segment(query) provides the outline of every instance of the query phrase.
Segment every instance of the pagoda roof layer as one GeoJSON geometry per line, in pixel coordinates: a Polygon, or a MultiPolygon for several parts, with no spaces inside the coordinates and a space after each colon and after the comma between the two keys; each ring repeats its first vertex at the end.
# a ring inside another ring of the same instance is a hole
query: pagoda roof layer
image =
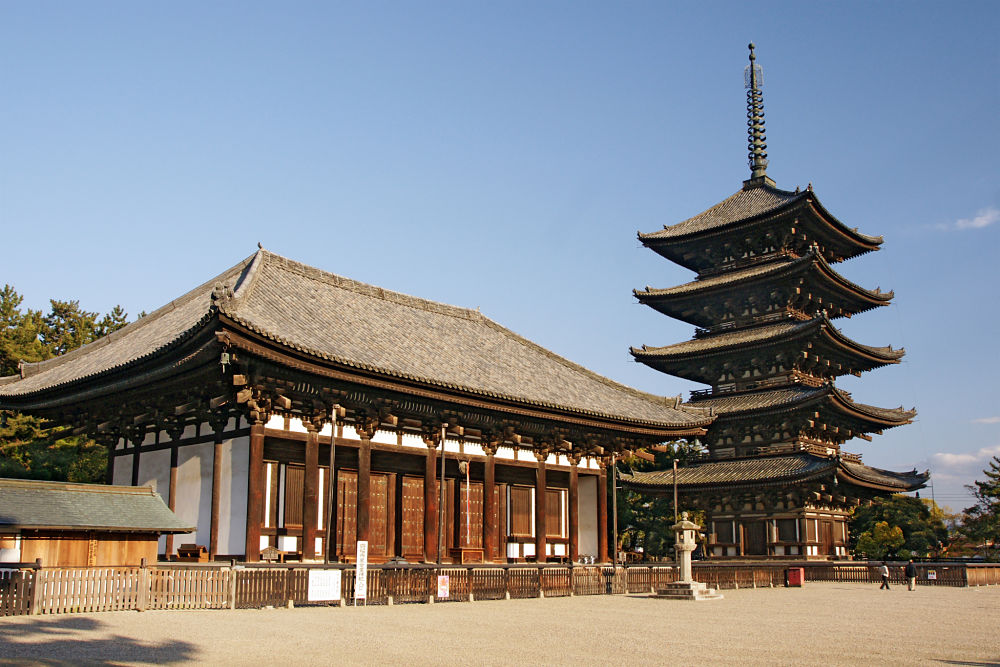
{"type": "Polygon", "coordinates": [[[567,360],[497,324],[479,312],[409,296],[331,274],[262,250],[160,309],[95,342],[54,359],[22,366],[23,379],[17,376],[0,379],[0,406],[30,406],[32,398],[100,383],[104,375],[126,373],[131,366],[168,352],[195,332],[226,319],[292,350],[338,366],[486,397],[614,419],[688,429],[705,427],[713,420],[707,411],[686,408],[678,399],[655,396],[612,381],[567,360]]]}
{"type": "Polygon", "coordinates": [[[714,297],[731,298],[734,292],[742,287],[750,288],[786,279],[795,280],[811,275],[830,291],[837,294],[836,304],[846,314],[854,314],[880,306],[888,305],[894,296],[893,291],[869,290],[849,281],[831,267],[821,254],[812,249],[801,257],[782,255],[771,261],[701,278],[675,287],[633,290],[633,294],[640,302],[668,315],[699,326],[711,326],[715,323],[699,313],[697,308],[699,304],[714,297]]]}
{"type": "Polygon", "coordinates": [[[882,408],[854,402],[849,393],[838,389],[829,383],[815,388],[800,385],[776,389],[741,393],[726,394],[705,398],[692,403],[699,407],[711,407],[720,418],[753,416],[764,412],[793,410],[823,401],[840,411],[858,416],[887,428],[908,423],[916,416],[916,411],[902,408],[882,408]]]}
{"type": "Polygon", "coordinates": [[[663,347],[630,348],[632,355],[642,363],[657,364],[658,369],[666,361],[703,360],[716,355],[732,356],[734,351],[741,352],[748,349],[765,347],[789,342],[797,338],[824,336],[824,343],[837,346],[851,354],[867,358],[867,368],[898,362],[905,354],[905,349],[894,349],[890,346],[878,347],[863,345],[843,335],[823,314],[810,320],[785,322],[739,329],[702,337],[663,347]]]}
{"type": "Polygon", "coordinates": [[[867,246],[877,246],[883,242],[883,238],[863,234],[846,226],[823,209],[811,189],[798,192],[787,191],[765,183],[743,188],[721,202],[702,212],[681,222],[647,234],[640,233],[639,238],[644,241],[675,239],[713,232],[742,222],[769,216],[791,208],[798,203],[809,203],[816,207],[826,220],[855,242],[867,246]]]}
{"type": "MultiPolygon", "coordinates": [[[[763,486],[802,482],[836,473],[838,478],[870,488],[891,492],[911,491],[923,487],[929,478],[929,473],[887,471],[855,462],[815,456],[805,452],[786,456],[758,457],[689,463],[677,468],[677,486],[685,490],[704,489],[720,486],[730,489],[741,486],[763,486]]],[[[673,469],[645,472],[621,473],[620,478],[623,485],[639,490],[666,493],[673,489],[673,469]]]]}

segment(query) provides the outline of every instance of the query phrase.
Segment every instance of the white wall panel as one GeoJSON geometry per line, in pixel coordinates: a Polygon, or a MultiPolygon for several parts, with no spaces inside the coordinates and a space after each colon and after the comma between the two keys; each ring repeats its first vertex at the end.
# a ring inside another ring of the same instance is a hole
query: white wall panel
{"type": "Polygon", "coordinates": [[[598,498],[598,477],[590,475],[581,475],[578,480],[579,500],[578,514],[579,518],[578,529],[578,551],[580,555],[591,555],[596,557],[598,552],[598,532],[597,528],[598,498]]]}
{"type": "Polygon", "coordinates": [[[218,549],[220,554],[243,554],[246,550],[246,532],[249,460],[249,435],[222,442],[222,481],[220,497],[220,523],[218,549]]]}
{"type": "Polygon", "coordinates": [[[213,457],[213,442],[179,447],[178,454],[177,497],[175,505],[175,512],[184,524],[196,526],[196,532],[187,534],[174,539],[176,544],[195,543],[208,547],[210,538],[211,492],[213,457]]]}

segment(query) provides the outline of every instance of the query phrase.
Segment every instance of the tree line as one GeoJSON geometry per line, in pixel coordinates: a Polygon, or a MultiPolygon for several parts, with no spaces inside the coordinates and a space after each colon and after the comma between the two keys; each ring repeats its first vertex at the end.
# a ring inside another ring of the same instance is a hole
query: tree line
{"type": "MultiPolygon", "coordinates": [[[[23,298],[11,285],[5,284],[0,294],[0,376],[17,375],[20,371],[20,363],[42,361],[70,351],[119,329],[129,322],[123,307],[117,305],[104,315],[82,309],[78,301],[51,300],[48,312],[22,308],[23,298]]],[[[9,411],[0,416],[0,477],[85,482],[101,482],[105,479],[107,448],[82,436],[73,436],[67,427],[52,426],[42,419],[9,411]]]]}

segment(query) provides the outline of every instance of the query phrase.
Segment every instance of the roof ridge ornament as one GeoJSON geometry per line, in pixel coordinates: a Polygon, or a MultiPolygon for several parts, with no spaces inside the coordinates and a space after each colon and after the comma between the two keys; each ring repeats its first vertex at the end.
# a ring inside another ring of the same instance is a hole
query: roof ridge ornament
{"type": "Polygon", "coordinates": [[[768,164],[762,92],[762,67],[756,63],[755,46],[752,42],[748,45],[749,51],[749,65],[745,66],[744,81],[747,92],[748,159],[751,170],[751,178],[744,182],[744,189],[764,185],[774,186],[775,182],[766,176],[766,168],[768,164]]]}

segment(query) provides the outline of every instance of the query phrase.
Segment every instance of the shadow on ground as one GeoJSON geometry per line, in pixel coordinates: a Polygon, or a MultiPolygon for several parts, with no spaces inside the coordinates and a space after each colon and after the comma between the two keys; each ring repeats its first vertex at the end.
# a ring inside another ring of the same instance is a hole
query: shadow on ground
{"type": "Polygon", "coordinates": [[[115,635],[99,636],[106,624],[96,618],[79,616],[65,616],[54,618],[38,618],[29,623],[0,624],[0,665],[41,665],[118,664],[125,662],[132,664],[157,664],[188,661],[196,658],[197,650],[193,644],[177,640],[154,643],[141,642],[134,638],[115,635]]]}

